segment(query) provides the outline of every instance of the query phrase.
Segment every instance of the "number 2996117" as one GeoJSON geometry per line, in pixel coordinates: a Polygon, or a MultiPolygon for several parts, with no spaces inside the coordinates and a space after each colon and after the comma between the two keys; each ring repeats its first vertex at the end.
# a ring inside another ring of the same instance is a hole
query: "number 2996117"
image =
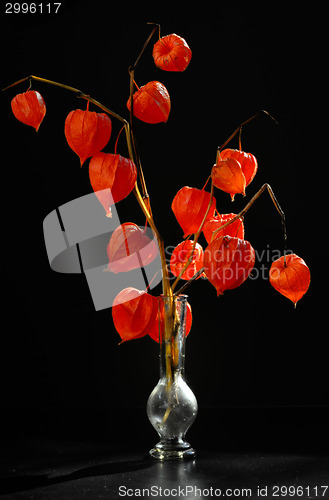
{"type": "Polygon", "coordinates": [[[8,14],[56,14],[60,12],[61,3],[56,2],[52,2],[44,3],[45,2],[37,3],[30,3],[22,2],[24,3],[14,2],[7,2],[5,5],[5,13],[8,14]]]}

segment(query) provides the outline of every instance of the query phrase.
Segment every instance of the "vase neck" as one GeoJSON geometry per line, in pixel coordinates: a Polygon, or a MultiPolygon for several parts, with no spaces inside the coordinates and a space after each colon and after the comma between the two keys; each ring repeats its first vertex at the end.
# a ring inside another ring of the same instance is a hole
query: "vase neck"
{"type": "Polygon", "coordinates": [[[160,326],[159,330],[160,348],[160,377],[173,380],[179,376],[183,376],[185,367],[185,348],[186,326],[186,314],[187,296],[183,295],[174,299],[169,297],[160,297],[160,308],[163,308],[164,320],[160,326]]]}

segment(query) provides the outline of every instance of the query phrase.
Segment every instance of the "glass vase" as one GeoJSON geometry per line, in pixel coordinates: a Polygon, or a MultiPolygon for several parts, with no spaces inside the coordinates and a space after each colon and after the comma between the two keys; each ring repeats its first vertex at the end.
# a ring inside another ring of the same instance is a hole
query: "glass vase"
{"type": "Polygon", "coordinates": [[[184,378],[187,301],[187,295],[181,295],[175,298],[163,296],[159,298],[159,312],[158,316],[160,352],[159,358],[160,362],[160,379],[150,395],[147,404],[147,416],[161,439],[149,452],[152,457],[161,460],[191,458],[197,453],[185,439],[186,432],[195,420],[198,409],[197,401],[192,391],[187,384],[184,378]]]}

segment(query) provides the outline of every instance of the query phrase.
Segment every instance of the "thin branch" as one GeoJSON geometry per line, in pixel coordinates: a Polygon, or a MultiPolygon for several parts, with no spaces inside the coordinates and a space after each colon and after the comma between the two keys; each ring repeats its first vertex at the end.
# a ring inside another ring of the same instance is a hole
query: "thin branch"
{"type": "Polygon", "coordinates": [[[180,289],[175,292],[174,296],[178,296],[194,281],[200,276],[201,276],[204,271],[204,267],[202,267],[198,272],[194,274],[194,276],[184,283],[184,284],[180,289]]]}
{"type": "MultiPolygon", "coordinates": [[[[130,159],[135,162],[134,153],[134,149],[132,143],[132,138],[133,136],[129,122],[124,118],[112,111],[112,110],[82,91],[71,86],[33,75],[29,75],[5,87],[2,91],[5,91],[24,82],[34,80],[39,82],[48,84],[68,90],[76,94],[78,98],[82,98],[92,103],[107,113],[120,121],[124,124],[127,146],[130,159]]],[[[154,231],[156,235],[160,251],[160,255],[162,264],[163,278],[163,292],[171,297],[172,293],[169,284],[169,277],[167,267],[163,241],[154,223],[152,215],[149,208],[149,203],[145,204],[144,199],[146,197],[141,195],[136,184],[134,188],[134,193],[139,204],[150,226],[154,231]]]]}
{"type": "Polygon", "coordinates": [[[147,189],[144,175],[135,135],[134,130],[134,102],[133,102],[135,70],[138,64],[140,59],[143,54],[153,35],[158,28],[160,31],[160,25],[153,23],[147,23],[153,25],[151,32],[146,40],[133,65],[129,67],[130,83],[130,128],[131,140],[134,152],[135,160],[144,200],[146,200],[146,204],[151,215],[152,213],[149,199],[149,195],[147,189]]]}
{"type": "MultiPolygon", "coordinates": [[[[213,202],[213,198],[214,186],[212,180],[211,182],[211,187],[210,198],[207,209],[197,232],[194,236],[194,240],[190,255],[188,259],[183,268],[175,280],[172,286],[172,290],[174,290],[178,282],[192,261],[194,252],[197,242],[202,230],[204,224],[208,215],[208,214],[213,202]]],[[[192,280],[194,279],[193,277],[192,280]]]]}
{"type": "Polygon", "coordinates": [[[163,239],[157,229],[152,216],[149,211],[147,206],[140,192],[136,183],[133,191],[138,202],[150,226],[153,230],[156,236],[159,249],[160,256],[162,268],[162,276],[163,290],[163,294],[167,296],[172,296],[172,293],[169,282],[169,276],[167,267],[166,258],[163,239]]]}
{"type": "Polygon", "coordinates": [[[235,216],[230,220],[221,226],[212,233],[212,239],[214,239],[217,233],[225,228],[232,223],[240,218],[243,218],[244,214],[250,209],[253,204],[265,190],[267,190],[275,207],[280,215],[281,219],[284,241],[284,251],[287,247],[287,236],[285,219],[285,215],[277,200],[271,187],[269,184],[265,183],[247,204],[241,212],[235,216]]]}
{"type": "MultiPolygon", "coordinates": [[[[212,238],[211,242],[215,238],[217,233],[225,228],[240,218],[243,218],[244,214],[250,209],[253,204],[266,189],[268,192],[274,205],[281,217],[281,221],[282,225],[284,241],[284,263],[286,263],[286,259],[285,252],[287,248],[287,236],[285,219],[285,215],[276,198],[272,189],[270,185],[266,183],[260,189],[247,204],[241,212],[235,216],[230,220],[221,226],[212,233],[212,238]]],[[[175,292],[174,296],[181,294],[189,285],[203,273],[204,269],[202,268],[191,278],[177,291],[175,292]]],[[[189,260],[188,264],[192,261],[192,256],[189,260]]],[[[193,250],[190,254],[193,255],[193,250]]],[[[183,271],[185,273],[185,267],[183,271]]],[[[176,284],[177,278],[175,282],[176,284]]]]}
{"type": "Polygon", "coordinates": [[[262,113],[264,113],[268,116],[277,124],[278,124],[277,120],[272,116],[265,110],[261,110],[238,126],[237,128],[222,145],[217,148],[217,156],[218,156],[221,149],[223,149],[239,132],[239,148],[241,145],[241,133],[242,127],[257,117],[262,113]]]}
{"type": "Polygon", "coordinates": [[[146,40],[141,50],[138,55],[134,64],[130,68],[130,70],[134,70],[136,67],[140,59],[143,54],[153,35],[158,28],[160,32],[160,25],[156,23],[146,23],[149,25],[153,25],[153,28],[150,34],[146,40]]]}
{"type": "Polygon", "coordinates": [[[28,80],[33,80],[44,83],[59,87],[72,92],[76,93],[78,98],[82,98],[92,103],[110,115],[119,120],[126,125],[128,123],[127,120],[122,117],[87,94],[76,88],[54,81],[32,75],[28,76],[15,82],[2,89],[2,91],[5,91],[28,80]]]}
{"type": "MultiPolygon", "coordinates": [[[[151,213],[149,198],[144,175],[143,171],[140,157],[134,132],[133,108],[134,106],[133,98],[134,88],[134,66],[129,68],[130,80],[130,130],[131,140],[134,152],[135,160],[136,165],[140,182],[144,200],[148,200],[146,202],[149,210],[151,213]]],[[[138,57],[137,61],[140,59],[138,57]]]]}

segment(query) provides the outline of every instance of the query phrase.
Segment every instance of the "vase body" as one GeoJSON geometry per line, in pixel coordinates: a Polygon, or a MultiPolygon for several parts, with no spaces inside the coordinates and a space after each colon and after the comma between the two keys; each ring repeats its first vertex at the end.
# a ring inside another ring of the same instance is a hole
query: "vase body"
{"type": "Polygon", "coordinates": [[[164,296],[160,297],[158,321],[159,325],[160,361],[160,379],[150,396],[147,403],[147,416],[160,437],[160,441],[149,452],[152,457],[161,460],[191,458],[195,456],[195,451],[185,439],[185,434],[196,418],[198,407],[196,398],[184,379],[186,326],[187,296],[182,295],[174,299],[164,296]],[[168,314],[169,318],[165,327],[165,321],[160,319],[161,315],[168,314]]]}

